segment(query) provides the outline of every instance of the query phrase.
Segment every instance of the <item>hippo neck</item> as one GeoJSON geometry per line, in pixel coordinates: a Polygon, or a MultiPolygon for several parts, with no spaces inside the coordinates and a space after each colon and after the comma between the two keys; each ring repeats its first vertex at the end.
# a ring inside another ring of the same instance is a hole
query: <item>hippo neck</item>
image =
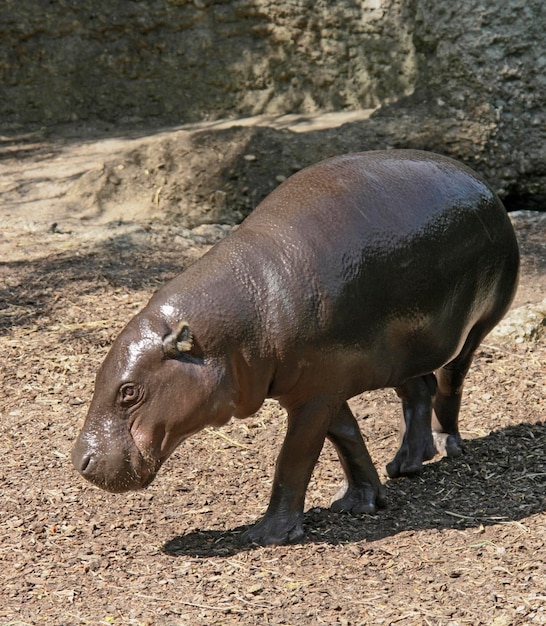
{"type": "Polygon", "coordinates": [[[165,319],[167,326],[173,326],[182,321],[186,321],[206,360],[214,362],[217,369],[223,371],[223,380],[233,388],[234,417],[245,417],[256,412],[267,396],[275,370],[274,352],[267,340],[267,333],[260,332],[260,316],[256,309],[254,296],[248,285],[248,273],[238,269],[241,265],[237,259],[231,258],[230,247],[224,247],[221,242],[194,264],[162,287],[151,300],[148,307],[156,311],[165,319]]]}

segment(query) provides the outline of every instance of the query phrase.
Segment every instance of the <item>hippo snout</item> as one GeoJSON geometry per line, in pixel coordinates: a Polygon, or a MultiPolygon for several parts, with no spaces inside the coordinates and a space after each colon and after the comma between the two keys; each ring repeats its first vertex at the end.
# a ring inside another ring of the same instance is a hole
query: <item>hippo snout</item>
{"type": "Polygon", "coordinates": [[[157,471],[148,465],[136,447],[126,449],[122,447],[105,450],[91,446],[84,436],[80,435],[75,443],[72,452],[72,461],[75,468],[84,478],[104,490],[115,493],[137,490],[147,487],[155,477],[157,471]]]}

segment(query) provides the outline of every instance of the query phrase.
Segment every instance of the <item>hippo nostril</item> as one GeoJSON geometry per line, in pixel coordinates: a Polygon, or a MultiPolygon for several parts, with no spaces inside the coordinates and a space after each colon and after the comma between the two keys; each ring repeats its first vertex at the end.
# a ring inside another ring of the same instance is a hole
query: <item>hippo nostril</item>
{"type": "Polygon", "coordinates": [[[73,454],[73,464],[76,470],[84,477],[89,478],[95,469],[96,465],[96,459],[91,453],[81,455],[73,454]]]}
{"type": "Polygon", "coordinates": [[[92,446],[80,435],[73,445],[71,457],[74,468],[81,474],[87,478],[96,468],[97,461],[96,454],[94,454],[92,446]]]}
{"type": "Polygon", "coordinates": [[[89,455],[85,457],[81,460],[81,461],[79,469],[82,474],[85,474],[92,464],[92,457],[93,456],[89,455]]]}

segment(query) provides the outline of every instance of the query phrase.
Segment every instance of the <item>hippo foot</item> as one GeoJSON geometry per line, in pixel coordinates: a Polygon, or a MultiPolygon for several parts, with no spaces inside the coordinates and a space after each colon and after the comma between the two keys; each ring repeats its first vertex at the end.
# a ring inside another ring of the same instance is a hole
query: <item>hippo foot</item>
{"type": "Polygon", "coordinates": [[[243,542],[251,544],[255,544],[263,546],[270,545],[281,545],[299,542],[304,537],[303,524],[303,513],[298,513],[282,517],[278,516],[265,516],[258,522],[243,534],[243,542]]]}
{"type": "Polygon", "coordinates": [[[387,473],[390,478],[396,478],[402,476],[409,476],[419,474],[422,470],[422,466],[423,462],[431,459],[435,456],[437,452],[431,437],[429,441],[425,442],[421,448],[416,450],[412,448],[404,441],[393,459],[386,467],[387,473]]]}
{"type": "Polygon", "coordinates": [[[434,443],[439,453],[449,457],[455,458],[461,456],[465,451],[464,443],[459,434],[449,434],[436,431],[433,431],[433,435],[434,443]]]}
{"type": "Polygon", "coordinates": [[[354,485],[344,486],[337,495],[330,507],[333,512],[340,513],[348,513],[356,515],[363,514],[374,514],[378,507],[385,507],[385,498],[381,489],[377,494],[371,485],[365,484],[358,486],[354,485]]]}

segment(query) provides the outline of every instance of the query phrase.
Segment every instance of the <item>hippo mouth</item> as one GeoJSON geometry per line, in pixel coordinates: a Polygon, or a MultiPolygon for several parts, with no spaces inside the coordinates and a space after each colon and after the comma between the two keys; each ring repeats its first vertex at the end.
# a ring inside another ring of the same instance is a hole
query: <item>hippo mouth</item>
{"type": "Polygon", "coordinates": [[[145,456],[135,444],[126,447],[102,449],[92,446],[88,440],[80,435],[72,451],[72,461],[75,468],[84,478],[100,488],[113,493],[119,493],[143,489],[150,485],[154,479],[162,464],[162,460],[150,458],[150,454],[145,456]]]}
{"type": "Polygon", "coordinates": [[[95,485],[104,490],[113,493],[121,493],[143,489],[149,486],[153,481],[157,474],[157,469],[152,470],[147,467],[140,467],[136,471],[131,462],[116,463],[117,467],[114,471],[111,463],[93,457],[83,458],[80,464],[74,462],[76,468],[82,476],[95,485]],[[109,470],[103,469],[105,465],[109,466],[109,470]]]}
{"type": "Polygon", "coordinates": [[[183,434],[174,432],[168,429],[163,425],[157,425],[155,431],[149,433],[144,427],[138,418],[133,421],[130,427],[130,434],[132,442],[138,451],[143,464],[155,475],[180,444],[200,428],[183,434]]]}

